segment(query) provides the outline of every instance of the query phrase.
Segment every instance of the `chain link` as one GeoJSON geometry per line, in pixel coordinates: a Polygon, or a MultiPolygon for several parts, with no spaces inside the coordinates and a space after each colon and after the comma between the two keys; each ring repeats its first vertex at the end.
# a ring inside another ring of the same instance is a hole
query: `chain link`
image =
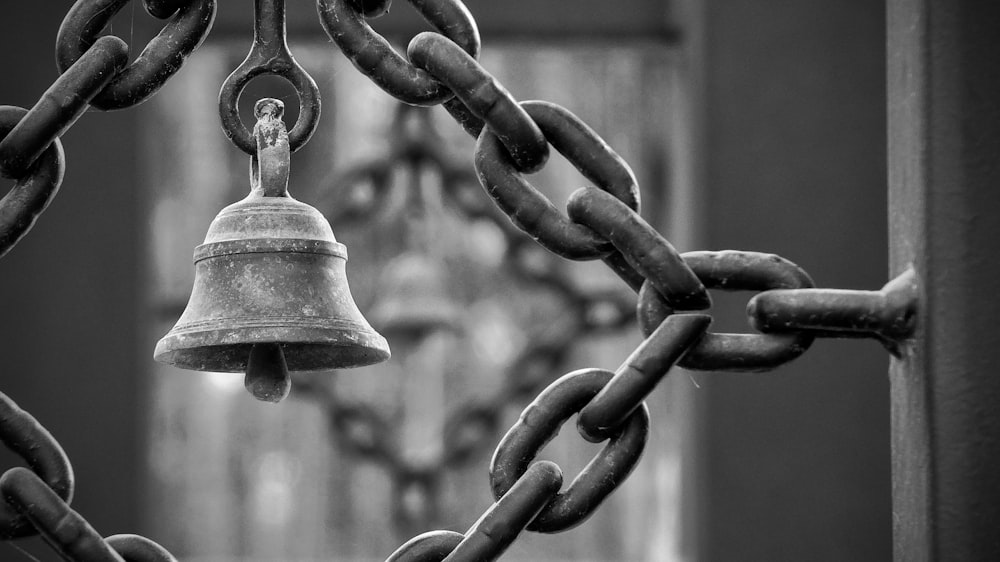
{"type": "MultiPolygon", "coordinates": [[[[814,335],[807,332],[777,334],[723,334],[707,333],[699,342],[678,364],[684,368],[707,371],[737,371],[748,372],[770,370],[797,357],[806,351],[814,339],[814,335]]],[[[730,291],[765,291],[775,289],[799,289],[813,287],[812,279],[794,263],[775,255],[756,252],[734,251],[709,252],[701,251],[681,254],[683,261],[708,288],[730,291]]],[[[640,327],[644,334],[649,334],[673,312],[651,280],[640,291],[637,307],[640,327]]]]}
{"type": "Polygon", "coordinates": [[[102,90],[127,63],[129,47],[120,39],[112,35],[100,38],[55,81],[43,94],[35,105],[18,123],[0,143],[0,169],[5,177],[23,177],[40,154],[70,127],[86,110],[90,101],[102,90]]]}
{"type": "Polygon", "coordinates": [[[321,105],[319,89],[312,77],[296,62],[288,47],[286,37],[284,0],[254,0],[254,34],[253,43],[247,57],[224,81],[219,97],[219,111],[224,133],[241,151],[256,157],[257,145],[251,132],[240,119],[238,103],[243,89],[255,77],[266,74],[283,77],[294,86],[300,102],[299,114],[296,123],[288,133],[290,150],[295,152],[306,143],[315,131],[320,117],[321,105]]]}
{"type": "MultiPolygon", "coordinates": [[[[216,0],[190,0],[179,7],[171,20],[146,46],[133,63],[116,74],[109,84],[91,101],[91,105],[102,110],[122,109],[145,101],[180,69],[185,59],[204,41],[213,24],[216,12],[216,0]]],[[[130,0],[77,0],[67,13],[58,31],[56,42],[56,61],[60,72],[65,72],[92,47],[104,28],[130,0]]],[[[165,6],[178,6],[181,2],[153,2],[158,11],[165,6]]]]}
{"type": "Polygon", "coordinates": [[[385,562],[441,562],[464,540],[464,534],[451,531],[431,531],[419,535],[411,539],[402,545],[387,558],[385,562]]]}
{"type": "MultiPolygon", "coordinates": [[[[414,66],[397,52],[386,39],[374,31],[366,22],[357,4],[364,2],[345,0],[318,0],[317,5],[321,23],[326,32],[355,67],[381,88],[403,102],[415,105],[436,105],[451,98],[455,95],[446,87],[425,71],[414,66]]],[[[478,57],[480,46],[479,32],[471,14],[460,0],[408,0],[427,22],[451,40],[472,57],[478,57]]]]}
{"type": "MultiPolygon", "coordinates": [[[[582,369],[563,376],[543,391],[522,413],[520,417],[498,444],[491,463],[490,482],[494,497],[500,499],[522,475],[541,448],[553,438],[567,419],[582,409],[613,378],[614,373],[599,369],[582,369]]],[[[642,453],[648,436],[649,422],[648,409],[643,404],[631,414],[608,443],[580,473],[564,491],[557,495],[529,526],[529,530],[550,533],[559,532],[573,527],[583,522],[634,468],[642,453]]]]}
{"type": "MultiPolygon", "coordinates": [[[[47,146],[29,169],[26,174],[17,180],[13,188],[0,201],[0,257],[6,255],[29,230],[57,193],[62,181],[65,169],[65,159],[61,141],[57,137],[47,146]]],[[[7,136],[28,113],[25,109],[13,106],[0,106],[0,136],[7,136]]]]}
{"type": "MultiPolygon", "coordinates": [[[[426,105],[444,102],[447,110],[466,131],[478,138],[474,163],[482,185],[513,224],[547,249],[568,259],[601,259],[638,294],[637,314],[646,340],[615,374],[595,369],[572,372],[547,387],[526,410],[497,447],[491,467],[491,486],[499,503],[519,483],[539,449],[553,437],[565,419],[579,410],[578,429],[585,439],[611,441],[562,494],[557,494],[527,526],[530,531],[556,532],[579,524],[619,485],[642,454],[649,417],[643,400],[674,365],[701,370],[760,371],[774,368],[802,354],[817,336],[859,334],[896,342],[912,335],[915,290],[862,295],[850,290],[833,297],[809,293],[814,282],[800,267],[778,256],[753,252],[695,252],[681,254],[639,215],[638,189],[628,165],[592,130],[566,109],[544,101],[519,102],[476,61],[476,53],[430,31],[418,35],[408,45],[409,65],[364,23],[358,2],[317,1],[326,31],[360,70],[389,93],[407,103],[426,105]],[[598,188],[579,189],[568,201],[568,220],[520,174],[539,169],[545,162],[549,142],[598,188]],[[707,332],[710,316],[672,313],[706,309],[712,306],[708,289],[760,291],[748,308],[752,323],[767,334],[718,334],[707,332]],[[426,88],[417,96],[406,87],[418,82],[426,88]],[[865,314],[879,318],[871,321],[849,319],[865,314]],[[427,80],[421,69],[441,81],[427,80]],[[828,313],[816,319],[817,307],[828,313]]],[[[482,545],[476,526],[462,537],[462,544],[480,544],[442,556],[460,536],[445,531],[421,535],[401,547],[388,560],[496,559],[507,544],[482,545]]],[[[497,422],[488,401],[471,407],[454,423],[474,421],[487,426],[497,422]]],[[[467,12],[447,3],[461,15],[455,25],[476,28],[467,12]]],[[[381,14],[388,2],[374,2],[364,14],[381,14]]],[[[501,517],[495,505],[482,519],[501,517]]],[[[507,529],[521,529],[522,521],[509,520],[507,529]]]]}
{"type": "MultiPolygon", "coordinates": [[[[98,35],[128,0],[77,0],[66,15],[57,37],[56,58],[60,75],[30,110],[12,106],[0,106],[0,175],[17,180],[9,193],[0,201],[0,258],[8,252],[28,231],[59,190],[64,174],[65,158],[59,137],[91,106],[106,110],[128,107],[146,100],[167,81],[206,37],[215,16],[215,0],[145,0],[145,7],[158,18],[175,17],[143,50],[134,63],[128,65],[128,46],[119,37],[98,35]]],[[[117,535],[102,539],[88,522],[70,507],[74,487],[72,466],[60,445],[44,427],[0,392],[0,442],[24,459],[30,468],[13,467],[0,477],[0,541],[40,534],[66,560],[146,562],[177,562],[169,552],[149,539],[136,535],[117,535]]]]}
{"type": "Polygon", "coordinates": [[[110,546],[127,562],[177,562],[176,558],[161,545],[143,536],[132,534],[120,534],[107,537],[103,540],[110,546]]]}
{"type": "Polygon", "coordinates": [[[160,19],[166,19],[173,15],[178,10],[190,3],[190,0],[143,0],[144,7],[149,14],[154,17],[160,19]]]}

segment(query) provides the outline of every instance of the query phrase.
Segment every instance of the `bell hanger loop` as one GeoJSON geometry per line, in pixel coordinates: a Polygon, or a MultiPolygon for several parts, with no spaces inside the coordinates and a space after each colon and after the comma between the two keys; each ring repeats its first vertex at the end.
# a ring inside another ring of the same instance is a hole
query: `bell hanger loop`
{"type": "Polygon", "coordinates": [[[252,79],[265,74],[279,76],[291,83],[297,94],[299,105],[299,115],[290,132],[288,143],[291,152],[295,152],[307,142],[316,129],[321,111],[320,91],[312,77],[297,63],[287,45],[285,22],[285,0],[254,0],[254,37],[252,46],[246,58],[225,80],[219,94],[219,112],[224,134],[241,150],[252,156],[256,151],[254,135],[240,119],[238,106],[242,91],[252,79]]]}
{"type": "Polygon", "coordinates": [[[253,131],[257,152],[251,156],[250,177],[251,190],[254,195],[266,197],[289,197],[288,188],[288,181],[290,166],[290,152],[289,137],[283,120],[284,104],[279,100],[272,98],[263,98],[255,104],[254,112],[257,122],[253,131]]]}

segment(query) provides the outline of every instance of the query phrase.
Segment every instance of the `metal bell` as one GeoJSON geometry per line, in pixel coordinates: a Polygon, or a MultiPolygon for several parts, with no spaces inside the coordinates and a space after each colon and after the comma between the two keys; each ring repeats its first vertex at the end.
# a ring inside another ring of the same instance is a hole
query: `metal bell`
{"type": "Polygon", "coordinates": [[[318,210],[289,196],[287,186],[290,151],[281,112],[281,101],[266,99],[257,103],[258,124],[253,128],[259,149],[251,162],[251,191],[248,197],[223,209],[211,224],[203,244],[194,249],[195,279],[190,300],[176,325],[156,345],[153,359],[182,368],[202,371],[247,372],[246,387],[261,400],[278,401],[288,393],[288,371],[312,371],[369,365],[389,358],[387,340],[371,328],[355,304],[345,274],[347,248],[336,240],[329,223],[318,210]]]}

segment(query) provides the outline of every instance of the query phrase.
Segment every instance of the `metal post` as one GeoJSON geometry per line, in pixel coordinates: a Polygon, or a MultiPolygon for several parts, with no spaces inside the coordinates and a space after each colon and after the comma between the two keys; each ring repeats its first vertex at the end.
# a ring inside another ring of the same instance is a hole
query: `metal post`
{"type": "Polygon", "coordinates": [[[894,538],[896,560],[1000,560],[1000,330],[996,327],[1000,312],[1000,32],[1000,4],[975,0],[888,0],[888,125],[891,276],[914,264],[922,289],[917,336],[891,365],[894,538]]]}

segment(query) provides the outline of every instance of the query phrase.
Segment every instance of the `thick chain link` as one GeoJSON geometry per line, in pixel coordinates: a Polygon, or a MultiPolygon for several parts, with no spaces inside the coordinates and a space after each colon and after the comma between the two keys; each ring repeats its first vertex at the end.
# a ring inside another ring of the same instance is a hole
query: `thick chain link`
{"type": "Polygon", "coordinates": [[[292,55],[286,41],[285,8],[283,1],[265,0],[256,0],[254,6],[254,40],[250,51],[245,59],[229,76],[224,82],[219,97],[219,110],[224,133],[239,149],[252,156],[256,157],[257,145],[251,132],[240,119],[238,105],[241,94],[246,85],[255,77],[266,74],[284,77],[293,85],[299,97],[300,107],[296,123],[288,134],[290,151],[295,152],[306,143],[315,131],[320,117],[321,106],[319,89],[312,77],[298,64],[292,55]]]}
{"type": "MultiPolygon", "coordinates": [[[[649,421],[644,399],[675,364],[690,369],[724,371],[760,371],[772,369],[801,355],[818,335],[878,337],[889,345],[913,333],[914,284],[902,281],[880,292],[818,291],[805,271],[782,257],[754,252],[693,252],[681,254],[640,216],[638,186],[627,164],[595,132],[565,108],[543,101],[520,102],[475,60],[479,50],[454,39],[454,33],[423,32],[410,40],[407,63],[363,20],[366,15],[377,16],[388,10],[389,1],[317,0],[325,30],[357,67],[386,91],[405,103],[428,105],[442,102],[463,128],[477,138],[475,168],[486,191],[514,225],[552,252],[572,260],[601,259],[638,294],[637,315],[646,339],[616,373],[591,368],[571,373],[551,384],[525,410],[497,447],[489,475],[497,503],[464,535],[442,531],[423,534],[401,546],[389,561],[495,560],[522,529],[554,533],[580,524],[627,477],[642,453],[649,421]],[[564,420],[579,411],[578,428],[584,439],[609,443],[563,492],[526,483],[540,479],[531,463],[539,449],[555,436],[564,420]],[[576,191],[568,202],[568,219],[521,174],[539,170],[547,160],[549,142],[596,186],[576,191]],[[712,306],[708,289],[758,291],[749,308],[752,324],[768,334],[719,334],[707,332],[710,316],[673,312],[705,310],[712,306]],[[536,516],[526,519],[530,509],[509,513],[502,504],[544,505],[536,516]],[[521,498],[526,493],[538,494],[530,501],[521,498]]],[[[432,23],[440,30],[461,29],[478,39],[474,21],[458,0],[413,2],[423,13],[430,5],[447,7],[435,13],[457,14],[450,28],[439,18],[432,23]]]]}
{"type": "Polygon", "coordinates": [[[146,0],[147,10],[158,17],[174,17],[144,49],[130,66],[127,62],[128,46],[119,37],[99,35],[110,20],[129,0],[77,0],[67,13],[59,29],[56,44],[57,66],[61,74],[30,110],[0,105],[0,175],[17,180],[14,187],[0,202],[0,257],[8,252],[28,231],[55,195],[61,185],[65,163],[60,137],[84,113],[89,105],[105,110],[128,107],[146,100],[180,69],[184,61],[205,39],[213,23],[216,11],[216,0],[146,0]]]}
{"type": "MultiPolygon", "coordinates": [[[[47,487],[62,500],[70,502],[74,489],[74,477],[70,462],[62,448],[52,435],[28,413],[21,409],[6,395],[0,392],[0,441],[9,449],[22,457],[31,469],[40,476],[47,487]]],[[[29,521],[6,504],[0,504],[0,538],[5,539],[19,538],[36,534],[29,521]]]]}

